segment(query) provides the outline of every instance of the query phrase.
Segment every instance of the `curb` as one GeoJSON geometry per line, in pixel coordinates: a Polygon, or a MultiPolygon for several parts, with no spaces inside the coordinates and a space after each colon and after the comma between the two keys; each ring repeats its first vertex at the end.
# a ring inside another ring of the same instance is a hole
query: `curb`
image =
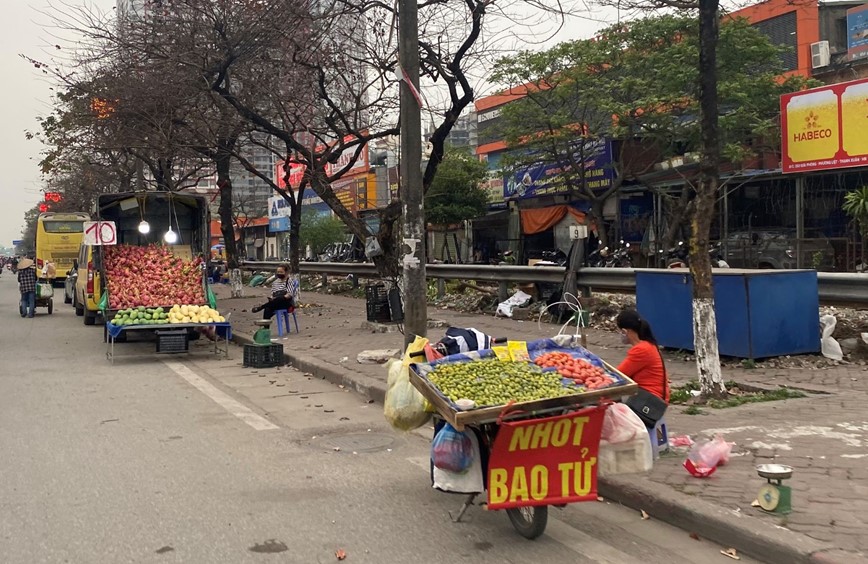
{"type": "Polygon", "coordinates": [[[661,488],[648,481],[614,477],[600,478],[599,482],[599,492],[601,496],[636,510],[643,510],[653,517],[688,532],[692,532],[726,547],[732,547],[744,554],[761,561],[775,563],[779,562],[813,564],[836,562],[844,562],[836,557],[828,558],[834,550],[832,546],[786,529],[768,526],[747,515],[737,513],[698,498],[665,488],[661,488]]]}
{"type": "MultiPolygon", "coordinates": [[[[288,352],[284,348],[284,359],[290,364],[297,369],[338,385],[342,385],[369,399],[382,404],[385,400],[386,387],[385,383],[361,374],[354,373],[350,371],[340,371],[335,365],[297,353],[288,352]]],[[[253,336],[233,331],[232,341],[239,345],[254,344],[253,336]]]]}
{"type": "MultiPolygon", "coordinates": [[[[644,510],[654,518],[727,547],[733,547],[741,553],[764,562],[796,564],[837,564],[866,562],[863,556],[839,550],[829,545],[783,528],[774,528],[770,525],[758,527],[759,521],[747,515],[741,515],[698,498],[657,486],[641,477],[637,480],[628,478],[600,477],[598,481],[599,495],[636,510],[644,510]]],[[[335,384],[342,385],[378,403],[384,403],[386,389],[385,383],[349,370],[341,371],[334,365],[301,354],[284,351],[284,359],[298,369],[335,384]]],[[[253,344],[252,336],[234,331],[233,341],[239,344],[253,344]]]]}

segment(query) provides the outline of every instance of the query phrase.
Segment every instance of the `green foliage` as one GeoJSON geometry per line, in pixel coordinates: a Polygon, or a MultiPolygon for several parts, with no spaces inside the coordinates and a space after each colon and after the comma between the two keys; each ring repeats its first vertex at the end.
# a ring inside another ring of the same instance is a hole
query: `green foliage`
{"type": "Polygon", "coordinates": [[[846,194],[844,199],[843,210],[858,223],[863,239],[868,233],[868,184],[846,194]]]}
{"type": "MultiPolygon", "coordinates": [[[[502,133],[509,146],[515,150],[507,163],[513,170],[541,162],[561,164],[565,171],[559,180],[570,184],[580,196],[590,200],[600,196],[582,186],[582,168],[574,155],[577,142],[609,137],[627,140],[641,138],[656,151],[658,158],[699,150],[699,50],[698,23],[695,16],[665,15],[637,20],[605,29],[593,40],[566,42],[544,52],[521,52],[498,61],[492,79],[507,88],[530,84],[528,96],[505,106],[502,111],[502,133]]],[[[720,112],[720,137],[724,155],[738,163],[750,154],[753,147],[778,140],[779,94],[801,89],[808,84],[800,76],[781,79],[780,50],[745,20],[724,19],[721,24],[718,57],[720,112]]],[[[647,154],[633,164],[620,159],[616,166],[622,175],[639,174],[638,161],[647,167],[647,154]]]]}
{"type": "Polygon", "coordinates": [[[688,415],[700,415],[705,413],[699,408],[699,407],[695,405],[691,405],[684,409],[683,414],[688,415]]]}
{"type": "Polygon", "coordinates": [[[339,219],[331,215],[320,214],[312,210],[302,211],[299,237],[302,254],[307,245],[310,245],[314,253],[317,254],[322,251],[325,246],[340,241],[345,238],[345,226],[339,219]]]}
{"type": "Polygon", "coordinates": [[[431,186],[426,194],[425,201],[425,213],[427,222],[438,225],[452,224],[484,215],[488,208],[490,194],[481,186],[487,177],[488,172],[485,164],[466,151],[450,147],[446,152],[431,186]]]}

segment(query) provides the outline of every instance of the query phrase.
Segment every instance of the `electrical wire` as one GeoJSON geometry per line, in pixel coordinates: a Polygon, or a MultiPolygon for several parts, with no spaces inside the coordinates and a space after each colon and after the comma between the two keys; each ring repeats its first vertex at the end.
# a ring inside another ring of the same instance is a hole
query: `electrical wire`
{"type": "Polygon", "coordinates": [[[581,302],[579,297],[566,291],[563,295],[564,300],[553,303],[548,305],[540,311],[538,318],[538,328],[542,330],[541,322],[543,315],[547,313],[550,308],[560,305],[563,305],[573,312],[572,317],[560,327],[558,335],[564,334],[564,330],[575,321],[576,325],[576,329],[575,336],[579,336],[581,327],[587,327],[583,315],[586,310],[582,307],[581,302]]]}

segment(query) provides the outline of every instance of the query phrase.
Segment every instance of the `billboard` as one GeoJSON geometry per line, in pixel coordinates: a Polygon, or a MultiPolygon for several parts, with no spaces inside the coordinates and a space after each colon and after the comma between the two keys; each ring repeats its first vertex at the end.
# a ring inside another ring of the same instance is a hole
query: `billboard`
{"type": "MultiPolygon", "coordinates": [[[[572,187],[569,183],[564,182],[562,175],[571,171],[557,163],[536,165],[520,170],[513,175],[506,177],[503,182],[504,194],[504,199],[517,199],[569,193],[572,187]]],[[[614,181],[615,172],[612,166],[612,151],[611,142],[606,139],[598,139],[585,142],[583,147],[585,180],[590,188],[596,192],[608,189],[614,181]]]]}
{"type": "Polygon", "coordinates": [[[290,223],[291,209],[288,202],[282,196],[273,196],[268,198],[268,205],[269,231],[274,232],[278,232],[289,231],[290,227],[290,223]]]}
{"type": "Polygon", "coordinates": [[[782,154],[782,169],[784,173],[791,173],[834,169],[868,165],[868,136],[864,133],[868,128],[868,78],[782,95],[781,100],[782,154]]]}
{"type": "Polygon", "coordinates": [[[853,61],[868,57],[868,4],[849,9],[848,8],[846,17],[847,35],[848,60],[853,61]]]}

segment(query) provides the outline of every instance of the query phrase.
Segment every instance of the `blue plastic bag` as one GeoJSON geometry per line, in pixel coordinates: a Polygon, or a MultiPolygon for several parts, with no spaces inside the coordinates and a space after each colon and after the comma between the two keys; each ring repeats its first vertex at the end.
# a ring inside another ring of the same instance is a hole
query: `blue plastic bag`
{"type": "Polygon", "coordinates": [[[465,472],[471,465],[473,461],[473,447],[470,438],[464,433],[458,431],[447,423],[435,437],[432,446],[431,456],[434,466],[442,470],[455,473],[465,472]]]}

